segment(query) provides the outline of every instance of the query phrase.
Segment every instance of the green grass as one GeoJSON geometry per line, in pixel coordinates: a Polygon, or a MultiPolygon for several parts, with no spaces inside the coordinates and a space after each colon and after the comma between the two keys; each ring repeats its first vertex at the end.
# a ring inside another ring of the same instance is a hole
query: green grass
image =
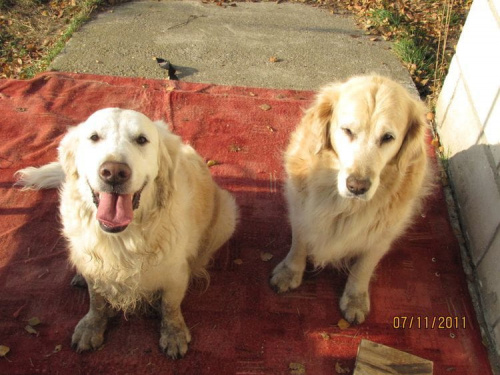
{"type": "Polygon", "coordinates": [[[446,172],[449,168],[449,164],[451,157],[451,150],[448,148],[441,150],[438,149],[438,153],[437,154],[441,164],[446,172]]]}
{"type": "Polygon", "coordinates": [[[10,0],[0,0],[0,10],[4,10],[9,8],[14,5],[14,1],[10,0]]]}
{"type": "Polygon", "coordinates": [[[402,23],[403,19],[401,15],[386,9],[375,9],[370,13],[369,17],[373,25],[378,26],[393,26],[397,27],[402,23]]]}
{"type": "Polygon", "coordinates": [[[26,78],[32,78],[37,74],[46,70],[50,64],[63,49],[70,38],[90,17],[95,8],[103,3],[103,0],[86,0],[81,5],[81,9],[72,19],[66,30],[48,52],[45,57],[35,64],[29,67],[25,71],[26,78]]]}
{"type": "Polygon", "coordinates": [[[404,37],[395,41],[393,45],[393,50],[402,61],[408,64],[412,64],[416,65],[418,69],[427,70],[431,67],[433,62],[432,53],[426,45],[418,43],[418,39],[410,37],[404,37]]]}
{"type": "Polygon", "coordinates": [[[421,96],[431,103],[435,101],[443,83],[456,44],[472,0],[464,0],[460,2],[453,0],[417,0],[409,2],[395,2],[387,0],[357,0],[357,6],[350,5],[357,11],[358,21],[365,28],[367,35],[380,35],[386,40],[392,41],[392,50],[408,68],[421,96]]]}

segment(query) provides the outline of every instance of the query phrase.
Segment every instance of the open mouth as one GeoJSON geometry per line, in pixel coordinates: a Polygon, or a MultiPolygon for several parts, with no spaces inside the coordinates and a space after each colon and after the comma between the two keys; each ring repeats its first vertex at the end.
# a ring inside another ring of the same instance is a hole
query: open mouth
{"type": "Polygon", "coordinates": [[[126,229],[133,219],[133,211],[139,207],[141,194],[147,182],[147,180],[138,192],[131,194],[124,194],[113,191],[109,192],[98,192],[91,189],[93,197],[93,201],[97,208],[97,212],[96,217],[99,222],[101,229],[109,233],[119,233],[126,229]]]}

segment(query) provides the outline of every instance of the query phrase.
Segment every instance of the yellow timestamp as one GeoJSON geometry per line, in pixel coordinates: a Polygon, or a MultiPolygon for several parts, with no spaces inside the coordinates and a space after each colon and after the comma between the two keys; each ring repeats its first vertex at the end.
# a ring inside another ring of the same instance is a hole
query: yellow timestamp
{"type": "Polygon", "coordinates": [[[393,319],[393,328],[396,329],[466,329],[466,317],[452,316],[431,316],[433,317],[425,316],[395,316],[393,319]]]}

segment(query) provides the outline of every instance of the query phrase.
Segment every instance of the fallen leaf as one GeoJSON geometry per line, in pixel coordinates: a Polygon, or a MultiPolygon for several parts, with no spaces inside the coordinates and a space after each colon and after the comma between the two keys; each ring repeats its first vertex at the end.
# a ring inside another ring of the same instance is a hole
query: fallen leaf
{"type": "Polygon", "coordinates": [[[346,321],[346,320],[342,318],[342,319],[339,320],[337,326],[338,324],[338,327],[342,330],[348,329],[350,327],[350,323],[346,321]]]}
{"type": "Polygon", "coordinates": [[[269,60],[271,63],[275,63],[280,61],[278,57],[274,56],[273,56],[269,58],[269,60]]]}
{"type": "Polygon", "coordinates": [[[28,324],[32,327],[34,327],[40,324],[41,322],[38,317],[33,317],[28,320],[28,324]]]}
{"type": "Polygon", "coordinates": [[[273,254],[272,254],[268,252],[261,252],[260,255],[262,261],[266,262],[272,259],[273,258],[273,254]]]}
{"type": "Polygon", "coordinates": [[[299,375],[306,374],[306,370],[304,365],[300,363],[290,363],[289,366],[290,374],[295,375],[299,375]]]}
{"type": "Polygon", "coordinates": [[[207,163],[207,165],[209,168],[216,165],[221,164],[218,161],[214,160],[208,160],[207,163]]]}
{"type": "Polygon", "coordinates": [[[10,348],[8,346],[0,345],[0,357],[4,357],[10,352],[10,348]]]}
{"type": "Polygon", "coordinates": [[[58,344],[60,345],[56,345],[54,349],[51,353],[45,355],[46,359],[47,358],[61,351],[62,349],[62,345],[58,344]]]}
{"type": "Polygon", "coordinates": [[[265,111],[267,111],[271,109],[271,106],[267,104],[263,104],[259,106],[259,108],[265,111]]]}
{"type": "Polygon", "coordinates": [[[28,333],[32,334],[37,335],[38,333],[32,326],[28,325],[24,328],[28,333]]]}
{"type": "Polygon", "coordinates": [[[237,265],[242,265],[243,263],[242,259],[236,259],[232,262],[235,263],[237,265]]]}
{"type": "Polygon", "coordinates": [[[336,362],[335,366],[335,370],[337,374],[345,374],[350,372],[350,369],[346,367],[342,367],[342,365],[338,362],[336,362]]]}
{"type": "Polygon", "coordinates": [[[328,341],[326,340],[330,340],[330,336],[329,334],[325,332],[321,332],[320,335],[321,336],[323,340],[328,341]]]}

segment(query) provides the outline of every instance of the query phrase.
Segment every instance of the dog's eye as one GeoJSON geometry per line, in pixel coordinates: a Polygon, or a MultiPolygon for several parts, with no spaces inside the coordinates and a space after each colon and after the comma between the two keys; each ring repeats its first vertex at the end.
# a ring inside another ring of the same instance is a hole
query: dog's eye
{"type": "Polygon", "coordinates": [[[93,133],[90,137],[89,139],[93,142],[94,142],[94,143],[99,141],[100,139],[99,135],[97,133],[93,133]]]}
{"type": "Polygon", "coordinates": [[[384,144],[389,142],[395,139],[393,135],[389,133],[387,133],[383,135],[380,141],[381,144],[384,144]]]}
{"type": "Polygon", "coordinates": [[[354,133],[350,130],[352,129],[346,128],[342,128],[342,130],[346,136],[347,135],[350,139],[354,138],[354,133]]]}
{"type": "Polygon", "coordinates": [[[145,136],[141,135],[136,138],[136,142],[140,145],[143,145],[149,142],[147,138],[145,136]]]}

